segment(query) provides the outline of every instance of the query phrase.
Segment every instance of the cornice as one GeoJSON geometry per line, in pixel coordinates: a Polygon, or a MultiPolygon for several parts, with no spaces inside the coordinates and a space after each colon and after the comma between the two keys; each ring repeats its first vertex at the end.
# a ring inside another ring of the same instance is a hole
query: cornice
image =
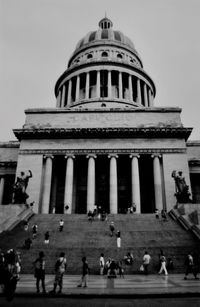
{"type": "Polygon", "coordinates": [[[13,131],[18,140],[27,139],[54,139],[59,138],[57,139],[80,138],[120,138],[118,137],[133,138],[184,138],[186,141],[191,133],[192,128],[182,128],[184,127],[172,128],[165,127],[159,128],[155,127],[145,128],[124,128],[118,127],[120,128],[72,128],[70,129],[60,128],[26,129],[14,129],[13,131]]]}
{"type": "Polygon", "coordinates": [[[88,149],[84,148],[86,149],[26,149],[20,150],[19,154],[22,155],[31,155],[35,154],[42,155],[61,155],[65,156],[68,155],[72,156],[79,155],[98,155],[96,156],[101,155],[109,154],[107,155],[114,154],[124,154],[131,155],[138,154],[136,155],[143,154],[160,154],[158,155],[165,154],[176,153],[185,154],[186,150],[185,148],[134,148],[120,149],[122,148],[114,149],[88,149]]]}
{"type": "MultiPolygon", "coordinates": [[[[147,108],[143,107],[131,108],[132,109],[124,108],[120,108],[90,108],[89,109],[85,108],[81,109],[71,108],[33,108],[24,110],[25,114],[35,114],[33,113],[40,114],[44,114],[48,113],[52,114],[63,113],[81,113],[132,113],[181,113],[182,109],[178,107],[151,107],[147,108]]],[[[109,100],[108,98],[101,98],[101,101],[106,102],[113,102],[113,100],[109,100]]],[[[95,102],[98,100],[96,99],[91,99],[87,100],[84,100],[84,102],[88,101],[89,102],[95,102]]],[[[119,102],[119,99],[115,101],[119,102]]]]}

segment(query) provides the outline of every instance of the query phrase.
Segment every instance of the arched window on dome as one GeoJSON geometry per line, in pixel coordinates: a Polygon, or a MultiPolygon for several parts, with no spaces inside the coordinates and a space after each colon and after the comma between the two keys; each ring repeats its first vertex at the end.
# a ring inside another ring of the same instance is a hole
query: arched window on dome
{"type": "Polygon", "coordinates": [[[93,57],[93,55],[91,53],[87,55],[87,59],[92,59],[93,57]]]}
{"type": "Polygon", "coordinates": [[[119,54],[118,52],[117,57],[118,59],[122,59],[123,58],[122,54],[119,54]]]}
{"type": "Polygon", "coordinates": [[[108,53],[105,51],[103,51],[101,55],[103,57],[108,57],[108,53]]]}

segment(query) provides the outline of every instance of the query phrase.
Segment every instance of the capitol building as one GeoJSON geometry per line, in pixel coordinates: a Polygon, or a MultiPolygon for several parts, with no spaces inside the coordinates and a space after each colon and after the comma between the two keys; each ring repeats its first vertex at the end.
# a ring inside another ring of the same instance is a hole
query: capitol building
{"type": "Polygon", "coordinates": [[[28,202],[34,202],[34,213],[47,213],[85,214],[96,205],[101,206],[105,212],[115,214],[127,212],[127,208],[134,202],[137,214],[154,213],[156,209],[169,211],[176,205],[175,190],[175,183],[171,175],[174,170],[182,171],[189,189],[193,203],[200,203],[200,141],[188,141],[192,128],[183,126],[181,119],[181,109],[177,107],[155,107],[154,100],[156,96],[156,86],[152,78],[145,70],[142,60],[130,38],[114,28],[112,21],[106,17],[100,21],[96,30],[90,32],[80,39],[62,74],[55,84],[55,105],[50,108],[37,108],[25,110],[26,119],[23,127],[13,130],[18,141],[0,143],[0,205],[12,204],[12,186],[20,172],[31,170],[33,175],[27,186],[28,202]]]}

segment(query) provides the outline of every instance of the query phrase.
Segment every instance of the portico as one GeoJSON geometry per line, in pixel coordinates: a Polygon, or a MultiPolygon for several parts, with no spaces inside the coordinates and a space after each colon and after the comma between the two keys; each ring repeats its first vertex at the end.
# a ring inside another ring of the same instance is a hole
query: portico
{"type": "Polygon", "coordinates": [[[84,213],[94,209],[95,204],[100,205],[106,212],[115,214],[120,213],[126,213],[129,206],[134,202],[136,206],[136,213],[146,212],[150,213],[154,212],[156,206],[161,210],[163,207],[162,197],[157,200],[158,195],[162,195],[162,185],[160,180],[161,176],[161,164],[162,158],[157,156],[153,157],[150,155],[142,155],[142,160],[140,163],[140,156],[136,154],[113,154],[108,154],[68,155],[64,156],[60,155],[55,156],[51,155],[43,157],[44,173],[42,185],[42,200],[40,209],[42,213],[52,213],[54,207],[56,213],[84,213]],[[146,170],[151,173],[154,183],[151,187],[151,195],[149,192],[147,180],[140,181],[140,173],[143,169],[142,163],[145,163],[146,170]],[[151,198],[152,204],[148,208],[147,199],[141,201],[141,189],[151,198]],[[156,169],[154,170],[153,166],[156,162],[156,169]],[[70,207],[65,211],[65,206],[70,207]],[[154,203],[154,198],[158,202],[154,203]],[[55,186],[55,181],[58,184],[55,186]]]}

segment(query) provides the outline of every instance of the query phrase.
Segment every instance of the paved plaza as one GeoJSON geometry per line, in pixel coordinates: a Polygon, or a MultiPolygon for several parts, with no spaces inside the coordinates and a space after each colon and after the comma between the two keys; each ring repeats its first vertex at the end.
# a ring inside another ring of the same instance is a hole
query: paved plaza
{"type": "MultiPolygon", "coordinates": [[[[128,275],[123,278],[118,277],[115,279],[110,280],[105,276],[93,275],[89,276],[88,287],[86,288],[76,288],[80,280],[80,276],[76,275],[64,275],[63,291],[62,295],[71,296],[77,295],[100,296],[130,296],[128,295],[137,296],[152,296],[189,295],[193,295],[200,296],[200,280],[196,280],[190,275],[186,281],[183,274],[172,274],[167,276],[161,275],[150,275],[146,276],[142,275],[128,275]]],[[[16,293],[20,295],[36,295],[35,279],[34,279],[33,275],[21,275],[20,280],[18,283],[16,293]]],[[[45,280],[47,293],[52,290],[54,281],[54,275],[47,275],[45,280]]]]}

